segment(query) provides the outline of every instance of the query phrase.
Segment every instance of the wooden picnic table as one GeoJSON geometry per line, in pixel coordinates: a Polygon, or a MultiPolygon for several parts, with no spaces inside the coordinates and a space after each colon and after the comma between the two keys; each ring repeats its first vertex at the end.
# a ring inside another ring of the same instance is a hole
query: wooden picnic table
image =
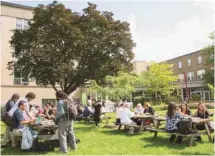
{"type": "MultiPolygon", "coordinates": [[[[200,132],[196,129],[196,125],[204,124],[207,136],[208,136],[209,141],[212,141],[212,139],[210,131],[208,125],[209,122],[213,120],[211,119],[204,119],[196,117],[192,117],[193,128],[195,132],[200,132]]],[[[159,116],[161,117],[156,117],[154,118],[155,122],[154,121],[155,125],[155,128],[158,129],[159,129],[160,124],[161,126],[160,122],[165,121],[166,121],[166,118],[164,117],[159,116]]],[[[157,137],[157,132],[156,133],[155,131],[154,136],[157,137]]]]}
{"type": "Polygon", "coordinates": [[[207,118],[209,119],[204,119],[196,117],[192,117],[192,121],[194,130],[197,132],[200,132],[196,129],[196,125],[199,125],[204,124],[206,131],[209,141],[212,141],[212,139],[210,131],[208,125],[209,122],[213,120],[214,119],[211,119],[207,118]]]}
{"type": "Polygon", "coordinates": [[[154,118],[158,116],[156,115],[148,115],[144,114],[142,115],[136,115],[132,118],[140,119],[141,120],[140,131],[140,132],[145,129],[149,127],[151,127],[151,126],[146,124],[146,121],[149,120],[153,121],[154,118]]]}
{"type": "Polygon", "coordinates": [[[49,141],[50,140],[58,140],[58,125],[55,125],[54,122],[53,122],[50,120],[46,120],[42,121],[38,124],[32,125],[32,129],[38,132],[38,136],[39,140],[49,141]]]}

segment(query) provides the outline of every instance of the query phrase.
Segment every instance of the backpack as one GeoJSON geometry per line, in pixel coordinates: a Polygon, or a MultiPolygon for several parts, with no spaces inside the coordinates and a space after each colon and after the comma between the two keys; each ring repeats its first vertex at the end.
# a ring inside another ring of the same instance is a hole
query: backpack
{"type": "Polygon", "coordinates": [[[7,113],[1,114],[1,119],[5,124],[6,125],[9,127],[12,127],[12,117],[8,114],[10,113],[5,112],[7,113]]]}
{"type": "Polygon", "coordinates": [[[179,133],[184,134],[191,134],[192,132],[192,119],[190,118],[181,118],[179,124],[179,133]]]}
{"type": "Polygon", "coordinates": [[[77,108],[76,104],[72,102],[72,101],[68,99],[64,99],[63,101],[63,105],[65,113],[63,116],[64,120],[75,120],[77,115],[78,115],[77,108]]]}
{"type": "Polygon", "coordinates": [[[22,150],[28,150],[32,147],[34,139],[32,134],[30,130],[29,131],[29,127],[24,127],[22,134],[22,138],[21,147],[22,150]]]}

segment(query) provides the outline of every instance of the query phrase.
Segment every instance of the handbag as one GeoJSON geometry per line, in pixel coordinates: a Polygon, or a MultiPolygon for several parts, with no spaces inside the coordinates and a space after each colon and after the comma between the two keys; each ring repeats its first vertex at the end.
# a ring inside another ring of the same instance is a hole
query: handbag
{"type": "Polygon", "coordinates": [[[6,113],[2,116],[2,120],[8,127],[12,127],[12,117],[8,114],[10,113],[6,113]]]}

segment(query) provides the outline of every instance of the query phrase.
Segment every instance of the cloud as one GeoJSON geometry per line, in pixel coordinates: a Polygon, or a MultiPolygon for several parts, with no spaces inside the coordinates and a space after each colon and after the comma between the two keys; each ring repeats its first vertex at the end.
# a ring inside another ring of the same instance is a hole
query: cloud
{"type": "Polygon", "coordinates": [[[128,18],[128,22],[131,24],[130,26],[133,37],[134,40],[137,45],[135,49],[134,50],[135,56],[135,60],[157,61],[161,61],[169,59],[192,52],[199,50],[210,43],[211,42],[209,38],[208,39],[208,35],[213,29],[213,21],[207,20],[209,21],[201,21],[197,15],[195,19],[190,20],[182,21],[175,23],[173,31],[166,35],[165,37],[161,36],[152,37],[148,36],[146,37],[143,33],[139,34],[136,29],[137,21],[136,23],[135,16],[131,14],[128,18]]]}

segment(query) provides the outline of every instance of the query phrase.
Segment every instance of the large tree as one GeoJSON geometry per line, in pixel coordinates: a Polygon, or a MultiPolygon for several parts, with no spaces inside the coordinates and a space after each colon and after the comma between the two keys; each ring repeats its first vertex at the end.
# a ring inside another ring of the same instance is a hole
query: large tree
{"type": "Polygon", "coordinates": [[[149,70],[146,71],[141,73],[139,77],[140,81],[140,84],[144,86],[147,90],[148,93],[154,95],[157,93],[159,93],[164,96],[167,96],[177,88],[178,88],[177,81],[179,79],[178,76],[175,76],[172,70],[172,65],[165,63],[153,63],[149,66],[149,70]]]}
{"type": "Polygon", "coordinates": [[[46,86],[51,85],[56,91],[58,86],[68,94],[72,93],[75,89],[91,79],[98,81],[109,75],[115,76],[120,71],[128,71],[132,69],[131,61],[135,55],[131,52],[135,44],[133,43],[128,23],[113,18],[113,13],[105,11],[102,12],[98,11],[95,4],[88,3],[88,7],[84,9],[82,13],[77,13],[54,1],[53,3],[46,5],[39,5],[34,9],[33,16],[29,23],[29,29],[25,30],[14,30],[14,34],[10,42],[13,49],[12,56],[15,58],[14,61],[8,62],[8,69],[14,71],[14,68],[22,73],[22,75],[27,75],[36,82],[37,85],[42,86],[46,86]]]}
{"type": "Polygon", "coordinates": [[[123,72],[119,72],[118,76],[106,76],[102,83],[98,84],[96,81],[92,80],[91,83],[90,87],[90,91],[96,92],[103,95],[103,96],[108,97],[111,99],[117,100],[127,98],[129,98],[134,90],[135,90],[135,85],[138,81],[138,77],[135,74],[123,72]]]}
{"type": "MultiPolygon", "coordinates": [[[[202,50],[203,56],[204,54],[206,58],[206,62],[209,67],[214,67],[214,32],[213,32],[211,33],[210,33],[209,37],[212,41],[212,44],[211,44],[204,48],[202,50]]],[[[206,84],[209,84],[214,86],[214,70],[213,68],[211,69],[206,70],[205,74],[204,75],[204,79],[206,84]]]]}

